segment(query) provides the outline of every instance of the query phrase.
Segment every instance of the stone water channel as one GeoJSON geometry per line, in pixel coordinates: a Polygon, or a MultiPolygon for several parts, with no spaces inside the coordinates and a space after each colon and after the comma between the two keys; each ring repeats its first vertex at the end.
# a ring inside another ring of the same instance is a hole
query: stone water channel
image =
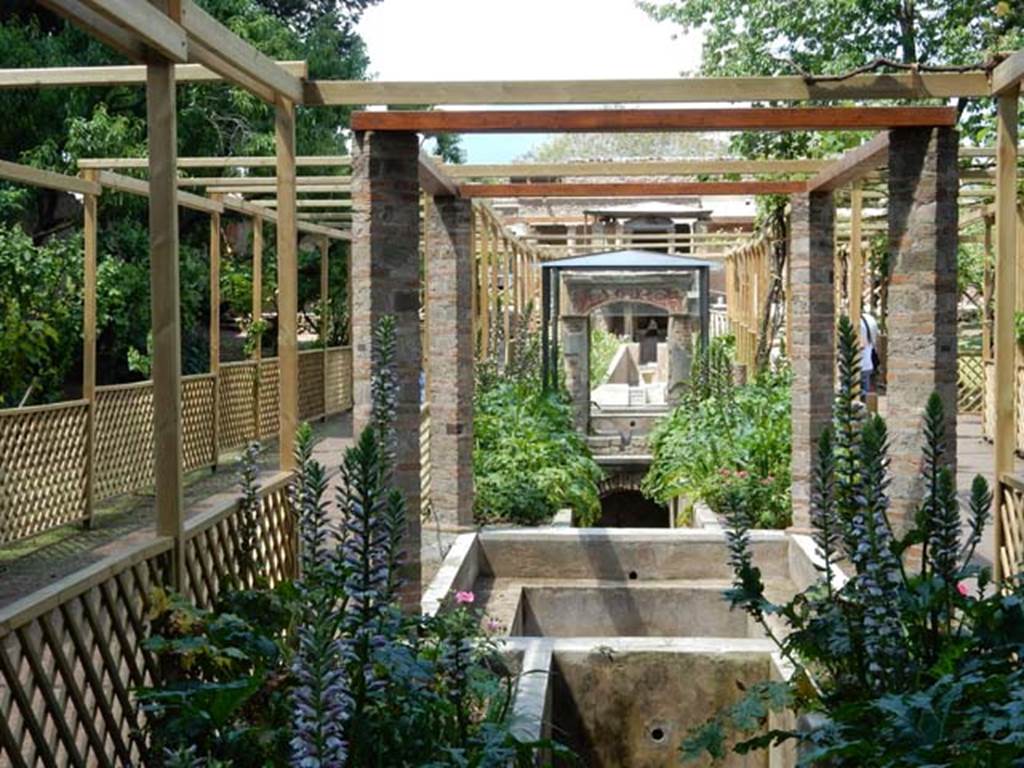
{"type": "MultiPolygon", "coordinates": [[[[625,529],[554,526],[540,529],[484,530],[459,536],[422,599],[425,613],[440,610],[445,598],[457,590],[472,590],[489,623],[501,624],[501,641],[509,666],[521,675],[513,707],[518,730],[523,738],[553,737],[570,747],[589,768],[678,766],[678,746],[687,731],[739,697],[741,687],[766,679],[783,679],[790,671],[771,641],[741,612],[731,611],[721,595],[730,582],[726,539],[722,529],[625,529]]],[[[813,541],[806,536],[777,531],[754,531],[751,546],[772,598],[783,599],[817,579],[813,541]]],[[[796,763],[792,751],[781,748],[746,756],[730,756],[725,766],[783,768],[796,763]]]]}

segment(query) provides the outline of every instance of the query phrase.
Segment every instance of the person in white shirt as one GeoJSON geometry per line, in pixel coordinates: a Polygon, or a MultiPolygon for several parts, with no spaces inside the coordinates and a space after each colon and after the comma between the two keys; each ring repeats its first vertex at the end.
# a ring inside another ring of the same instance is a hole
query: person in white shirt
{"type": "Polygon", "coordinates": [[[859,335],[861,350],[861,377],[862,395],[866,396],[872,389],[874,375],[879,366],[879,358],[877,350],[878,330],[877,322],[871,314],[863,313],[860,320],[859,335]]]}

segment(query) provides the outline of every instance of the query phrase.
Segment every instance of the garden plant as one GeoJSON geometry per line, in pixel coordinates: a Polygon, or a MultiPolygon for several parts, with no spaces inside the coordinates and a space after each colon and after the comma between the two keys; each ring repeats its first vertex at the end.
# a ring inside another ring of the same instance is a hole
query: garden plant
{"type": "MultiPolygon", "coordinates": [[[[326,469],[312,458],[312,431],[305,425],[299,431],[296,449],[298,472],[289,491],[300,537],[300,577],[267,589],[258,563],[247,557],[242,576],[256,581],[255,589],[226,589],[211,610],[200,610],[180,596],[157,591],[151,600],[154,632],[145,645],[159,662],[159,685],[139,693],[147,715],[152,764],[168,766],[360,766],[533,766],[538,748],[563,752],[554,744],[520,742],[511,733],[510,709],[516,680],[483,630],[472,592],[452,594],[445,609],[430,617],[402,610],[401,545],[405,516],[404,498],[393,486],[397,384],[393,366],[395,339],[393,319],[385,317],[376,331],[371,423],[344,456],[334,506],[327,499],[326,469]]],[[[247,472],[243,511],[249,509],[255,475],[247,472]]]]}
{"type": "Polygon", "coordinates": [[[748,533],[754,522],[748,509],[730,494],[726,499],[734,583],[725,597],[760,623],[795,671],[788,682],[765,682],[749,688],[739,702],[690,734],[682,746],[683,755],[725,757],[727,739],[735,738],[734,751],[742,753],[790,740],[799,743],[800,765],[857,766],[1018,766],[1024,749],[1024,590],[1018,579],[993,584],[988,570],[975,564],[974,556],[988,520],[992,497],[984,478],[976,477],[969,493],[968,532],[963,536],[960,505],[948,459],[943,404],[936,393],[928,400],[925,413],[921,503],[904,531],[889,516],[887,438],[885,420],[864,410],[860,395],[859,351],[855,329],[846,317],[839,324],[838,381],[831,426],[820,438],[813,481],[812,528],[821,559],[822,579],[782,605],[768,601],[760,571],[753,561],[748,533]],[[800,716],[793,728],[767,728],[769,713],[787,710],[800,716]],[[775,632],[776,619],[786,625],[785,633],[775,632]]]}

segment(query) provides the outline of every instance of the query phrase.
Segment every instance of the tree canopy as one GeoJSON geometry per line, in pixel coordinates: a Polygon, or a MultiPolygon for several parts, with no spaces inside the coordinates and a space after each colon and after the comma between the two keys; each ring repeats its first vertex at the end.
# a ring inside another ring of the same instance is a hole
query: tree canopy
{"type": "MultiPolygon", "coordinates": [[[[0,279],[0,314],[6,326],[0,337],[0,359],[10,362],[0,382],[0,407],[18,402],[34,382],[31,401],[54,399],[76,393],[81,332],[81,293],[80,204],[70,195],[0,182],[0,260],[9,276],[32,275],[32,285],[49,287],[34,294],[0,279]]],[[[9,90],[0,92],[0,158],[74,175],[79,157],[142,156],[146,154],[145,89],[138,86],[9,90]]],[[[199,0],[199,4],[234,32],[275,60],[307,59],[312,77],[364,80],[370,61],[355,28],[362,11],[380,0],[199,0]]],[[[146,200],[109,192],[101,197],[98,278],[98,347],[100,384],[129,379],[128,350],[145,350],[150,315],[146,200]]],[[[223,83],[184,84],[178,88],[178,143],[182,155],[237,155],[274,153],[273,109],[250,93],[223,83]]],[[[123,58],[31,0],[0,0],[0,67],[82,66],[127,63],[123,58]]],[[[183,369],[189,374],[207,369],[206,308],[208,301],[208,216],[183,209],[180,214],[183,348],[183,369]]],[[[297,145],[299,154],[345,154],[349,107],[299,109],[297,145]]],[[[223,311],[238,318],[248,312],[251,260],[248,246],[223,253],[222,278],[223,311]]],[[[319,256],[314,250],[300,253],[300,306],[309,307],[318,298],[319,256]]],[[[276,282],[274,237],[268,236],[264,248],[266,303],[272,308],[276,282]]],[[[344,269],[332,269],[332,306],[344,307],[344,269]]],[[[347,247],[337,244],[331,261],[341,267],[347,257],[347,247]]]]}

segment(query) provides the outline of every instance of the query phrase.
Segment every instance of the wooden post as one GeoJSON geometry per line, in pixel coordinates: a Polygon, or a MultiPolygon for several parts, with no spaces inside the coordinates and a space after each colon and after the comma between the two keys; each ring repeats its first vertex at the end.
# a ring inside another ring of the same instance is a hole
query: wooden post
{"type": "Polygon", "coordinates": [[[504,337],[504,360],[507,365],[511,359],[511,324],[512,270],[510,244],[506,235],[502,232],[498,234],[500,238],[502,259],[501,263],[502,275],[502,290],[501,294],[504,337]]]}
{"type": "MultiPolygon", "coordinates": [[[[92,526],[95,500],[95,470],[96,398],[97,272],[98,248],[98,195],[84,194],[83,199],[84,223],[83,228],[84,251],[83,258],[83,365],[82,398],[88,402],[86,445],[86,474],[85,505],[83,523],[88,528],[92,526]]],[[[84,170],[81,175],[86,181],[97,182],[98,171],[84,170]]]]}
{"type": "Polygon", "coordinates": [[[177,156],[175,72],[173,64],[163,59],[147,63],[147,112],[150,196],[149,202],[150,280],[153,345],[152,367],[155,497],[157,534],[174,538],[169,584],[179,592],[185,587],[181,394],[178,213],[177,208],[177,156]]]}
{"type": "Polygon", "coordinates": [[[490,278],[490,250],[489,223],[483,213],[481,208],[477,207],[479,222],[477,233],[480,244],[480,279],[479,288],[480,296],[479,300],[480,320],[480,354],[482,359],[487,359],[490,352],[490,325],[491,321],[490,306],[491,301],[490,278]]]}
{"type": "Polygon", "coordinates": [[[862,216],[863,195],[862,182],[857,181],[853,183],[851,194],[851,224],[849,250],[848,283],[849,317],[855,329],[859,329],[862,308],[863,288],[862,216]]]}
{"type": "Polygon", "coordinates": [[[320,331],[323,360],[322,369],[323,395],[323,408],[322,421],[326,420],[328,399],[328,335],[329,331],[328,320],[329,314],[328,310],[329,294],[329,251],[330,243],[327,237],[323,236],[319,242],[321,260],[320,269],[320,331]]]}
{"type": "Polygon", "coordinates": [[[1015,375],[1017,346],[1014,327],[1017,287],[1017,207],[1018,117],[1020,89],[1019,85],[997,98],[996,245],[994,363],[995,387],[994,481],[992,486],[996,504],[994,534],[994,569],[997,582],[1010,574],[1006,571],[1015,565],[1003,560],[1006,519],[1014,509],[1004,504],[1001,478],[1014,470],[1014,461],[1016,414],[1015,401],[1016,386],[1015,375]]]}
{"type": "Polygon", "coordinates": [[[982,300],[982,361],[986,362],[992,359],[992,317],[991,313],[994,284],[994,268],[992,232],[994,217],[985,214],[984,219],[984,244],[983,267],[982,300]]]}
{"type": "MultiPolygon", "coordinates": [[[[262,322],[263,308],[262,271],[263,263],[263,216],[254,216],[252,220],[253,235],[252,258],[251,317],[251,334],[257,323],[262,322]]],[[[261,437],[262,352],[262,334],[258,334],[252,353],[255,369],[253,384],[253,400],[252,407],[254,423],[253,439],[258,441],[261,437]]]]}
{"type": "Polygon", "coordinates": [[[470,224],[470,254],[471,276],[470,284],[471,292],[471,317],[472,323],[471,328],[472,342],[474,355],[478,355],[479,347],[478,336],[480,324],[479,319],[480,306],[479,301],[479,285],[480,269],[478,248],[479,244],[478,209],[474,204],[471,209],[470,224]]]}
{"type": "Polygon", "coordinates": [[[278,360],[280,375],[279,428],[279,463],[282,470],[294,470],[294,438],[298,426],[297,279],[296,162],[295,143],[295,112],[293,103],[282,100],[276,107],[275,127],[277,156],[277,204],[278,306],[278,360]]]}
{"type": "MultiPolygon", "coordinates": [[[[209,250],[209,369],[213,379],[213,404],[212,427],[211,462],[215,470],[218,464],[220,441],[220,399],[221,395],[220,376],[220,322],[219,309],[220,305],[221,217],[220,212],[211,212],[209,250]]],[[[221,196],[217,195],[212,198],[217,201],[221,196]]]]}

